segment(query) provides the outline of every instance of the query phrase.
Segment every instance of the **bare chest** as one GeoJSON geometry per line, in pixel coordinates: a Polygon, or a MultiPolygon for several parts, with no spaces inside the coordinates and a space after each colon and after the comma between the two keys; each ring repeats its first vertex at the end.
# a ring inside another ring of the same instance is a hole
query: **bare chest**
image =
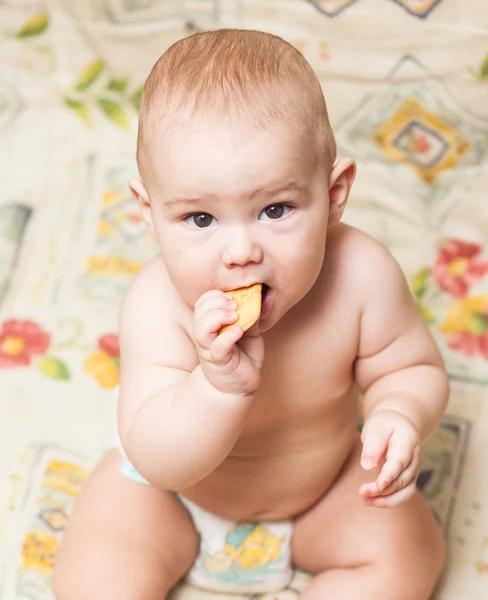
{"type": "Polygon", "coordinates": [[[358,323],[353,319],[341,318],[341,309],[337,310],[318,319],[297,318],[296,314],[284,319],[279,329],[272,329],[265,338],[265,359],[263,367],[261,384],[252,410],[241,438],[241,444],[245,444],[246,440],[263,437],[292,436],[308,435],[314,428],[323,430],[325,422],[336,423],[352,413],[348,399],[353,397],[353,370],[358,341],[358,323]]]}

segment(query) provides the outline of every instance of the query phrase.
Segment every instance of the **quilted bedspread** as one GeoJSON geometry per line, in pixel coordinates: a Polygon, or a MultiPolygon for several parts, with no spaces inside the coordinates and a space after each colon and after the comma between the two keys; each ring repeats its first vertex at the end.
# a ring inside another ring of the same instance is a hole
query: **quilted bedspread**
{"type": "MultiPolygon", "coordinates": [[[[442,351],[452,383],[451,401],[441,425],[426,446],[419,486],[443,528],[448,542],[448,562],[434,598],[445,600],[480,600],[488,598],[488,480],[486,468],[488,425],[488,11],[486,0],[73,0],[0,0],[0,599],[51,600],[50,577],[57,550],[76,495],[115,430],[115,387],[118,381],[117,313],[120,301],[131,279],[156,250],[128,193],[127,180],[136,174],[135,143],[141,88],[152,64],[171,43],[194,31],[226,26],[261,29],[279,34],[299,48],[315,68],[325,91],[340,153],[357,159],[358,176],[345,220],[371,233],[388,247],[403,267],[421,312],[442,351]]],[[[298,571],[288,590],[262,598],[296,599],[311,577],[298,571]]],[[[211,595],[182,585],[174,593],[176,598],[203,600],[211,595]]]]}

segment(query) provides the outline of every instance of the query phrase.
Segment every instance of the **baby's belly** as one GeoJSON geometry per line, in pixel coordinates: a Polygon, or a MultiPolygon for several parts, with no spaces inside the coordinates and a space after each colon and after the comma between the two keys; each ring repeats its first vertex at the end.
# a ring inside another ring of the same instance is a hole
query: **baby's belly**
{"type": "Polygon", "coordinates": [[[317,502],[332,484],[344,465],[357,439],[356,423],[349,423],[338,431],[331,432],[327,427],[309,433],[308,439],[291,436],[288,444],[284,444],[282,436],[277,446],[282,450],[273,453],[273,435],[268,436],[267,452],[253,453],[238,446],[220,466],[217,470],[196,485],[184,491],[183,495],[206,510],[229,520],[276,520],[292,517],[304,511],[317,502]]]}

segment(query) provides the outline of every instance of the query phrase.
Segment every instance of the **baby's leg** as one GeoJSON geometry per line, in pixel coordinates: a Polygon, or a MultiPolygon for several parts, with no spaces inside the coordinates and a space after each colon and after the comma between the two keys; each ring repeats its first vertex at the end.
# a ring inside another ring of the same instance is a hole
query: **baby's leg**
{"type": "Polygon", "coordinates": [[[411,501],[396,508],[384,509],[364,506],[358,492],[361,484],[372,480],[372,475],[364,472],[360,467],[360,457],[361,447],[359,443],[337,481],[320,502],[296,520],[292,543],[293,559],[295,566],[318,575],[301,597],[305,600],[325,600],[337,598],[341,600],[428,600],[443,566],[444,556],[444,545],[441,533],[424,500],[417,494],[411,501]]]}
{"type": "Polygon", "coordinates": [[[63,542],[57,555],[53,579],[56,600],[163,600],[172,586],[183,576],[195,559],[198,548],[198,539],[191,520],[186,511],[174,496],[134,482],[119,474],[120,454],[115,448],[109,452],[95,469],[81,493],[67,527],[63,542]]]}

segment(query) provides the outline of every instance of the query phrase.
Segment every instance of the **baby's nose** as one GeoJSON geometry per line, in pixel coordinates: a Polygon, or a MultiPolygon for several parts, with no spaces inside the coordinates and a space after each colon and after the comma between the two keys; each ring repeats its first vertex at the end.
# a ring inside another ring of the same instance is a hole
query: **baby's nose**
{"type": "Polygon", "coordinates": [[[262,261],[262,251],[260,246],[252,237],[249,232],[242,230],[234,231],[228,237],[225,243],[222,255],[222,259],[225,266],[229,267],[236,266],[244,266],[250,263],[258,263],[262,261]]]}

